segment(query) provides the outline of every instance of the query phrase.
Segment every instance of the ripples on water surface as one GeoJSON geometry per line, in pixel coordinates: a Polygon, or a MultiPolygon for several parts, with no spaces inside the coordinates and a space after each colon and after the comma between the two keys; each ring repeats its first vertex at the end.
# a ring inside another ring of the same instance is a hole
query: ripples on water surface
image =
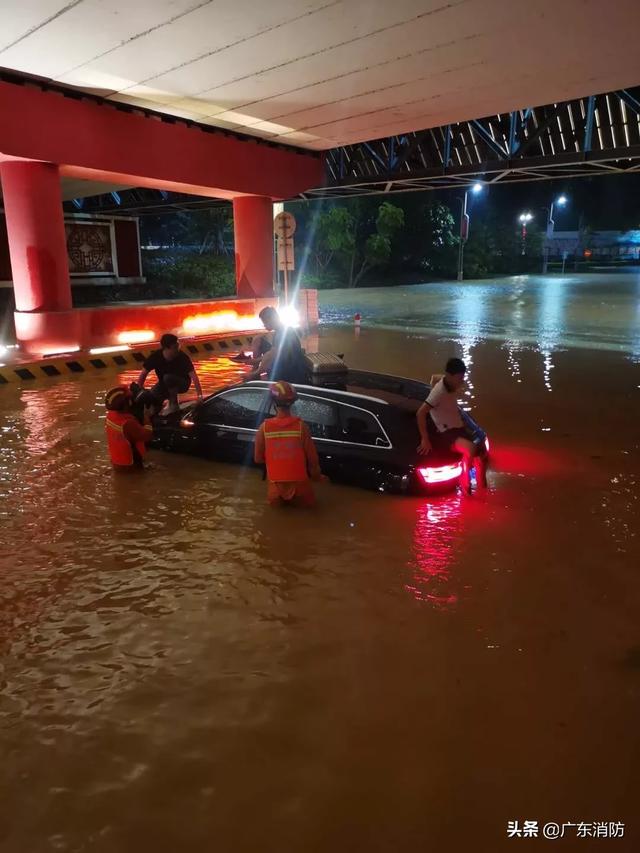
{"type": "MultiPolygon", "coordinates": [[[[455,351],[470,360],[467,404],[491,433],[495,469],[487,498],[399,499],[337,486],[323,487],[317,513],[273,512],[266,507],[259,472],[153,452],[151,469],[142,476],[114,477],[106,460],[102,422],[104,378],[0,389],[0,730],[2,735],[0,849],[8,851],[308,851],[503,850],[507,819],[634,820],[640,658],[637,518],[640,471],[637,424],[640,380],[632,346],[635,277],[613,290],[594,285],[587,303],[556,279],[545,293],[518,279],[502,304],[506,284],[422,291],[327,293],[322,298],[347,320],[357,300],[366,321],[361,333],[326,325],[321,332],[321,349],[344,352],[353,365],[427,379],[455,351]],[[585,316],[593,318],[594,345],[614,339],[620,352],[569,347],[585,316]],[[596,301],[615,306],[600,324],[596,301]],[[431,316],[438,334],[425,332],[431,316]]],[[[222,359],[199,367],[209,387],[236,377],[242,368],[222,359]]]]}

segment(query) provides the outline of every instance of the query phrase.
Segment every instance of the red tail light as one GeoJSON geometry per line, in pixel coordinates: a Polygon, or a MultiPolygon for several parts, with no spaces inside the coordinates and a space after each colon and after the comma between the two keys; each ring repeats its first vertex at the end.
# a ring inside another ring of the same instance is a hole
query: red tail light
{"type": "Polygon", "coordinates": [[[426,484],[445,483],[456,479],[462,474],[462,466],[460,462],[455,464],[447,465],[436,467],[427,467],[419,468],[418,472],[426,484]]]}

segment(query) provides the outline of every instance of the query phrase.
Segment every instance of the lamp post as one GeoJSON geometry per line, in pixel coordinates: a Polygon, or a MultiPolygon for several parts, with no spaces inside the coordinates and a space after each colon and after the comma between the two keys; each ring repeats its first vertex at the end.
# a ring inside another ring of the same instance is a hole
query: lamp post
{"type": "Polygon", "coordinates": [[[568,198],[563,194],[551,202],[550,208],[544,207],[548,214],[545,243],[543,250],[543,262],[542,273],[543,275],[547,274],[549,251],[549,242],[552,237],[554,230],[554,222],[553,218],[554,206],[564,207],[567,204],[568,198]]]}
{"type": "MultiPolygon", "coordinates": [[[[462,281],[464,277],[463,265],[464,261],[464,246],[468,239],[469,233],[469,226],[470,218],[467,211],[468,190],[465,190],[464,196],[457,199],[461,202],[460,233],[458,259],[457,280],[462,281]]],[[[483,189],[482,183],[476,183],[472,186],[471,190],[474,195],[478,195],[483,189]]]]}
{"type": "Polygon", "coordinates": [[[533,214],[530,212],[525,212],[520,215],[518,219],[521,224],[522,248],[521,254],[524,256],[526,253],[526,245],[527,225],[533,218],[533,214]]]}

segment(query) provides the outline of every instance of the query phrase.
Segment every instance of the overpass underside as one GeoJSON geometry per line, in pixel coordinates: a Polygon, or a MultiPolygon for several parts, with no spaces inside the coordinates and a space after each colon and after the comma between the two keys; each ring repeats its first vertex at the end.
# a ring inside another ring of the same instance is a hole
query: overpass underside
{"type": "Polygon", "coordinates": [[[305,198],[334,198],[373,194],[442,189],[472,184],[480,180],[492,184],[554,179],[565,179],[589,175],[640,172],[640,86],[575,100],[522,110],[341,147],[326,152],[326,184],[301,194],[305,198]]]}

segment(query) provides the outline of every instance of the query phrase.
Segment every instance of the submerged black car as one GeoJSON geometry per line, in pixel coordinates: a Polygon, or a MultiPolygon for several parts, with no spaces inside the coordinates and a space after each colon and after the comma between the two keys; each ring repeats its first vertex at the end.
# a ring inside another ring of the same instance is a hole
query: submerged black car
{"type": "MultiPolygon", "coordinates": [[[[349,369],[338,376],[315,376],[310,385],[297,385],[298,397],[292,412],[307,423],[318,451],[323,472],[333,481],[356,485],[365,488],[397,493],[422,494],[455,487],[461,475],[460,457],[431,454],[420,456],[416,450],[419,440],[415,416],[418,408],[429,394],[430,385],[416,381],[389,375],[349,369]]],[[[241,464],[252,464],[254,438],[260,424],[275,413],[267,381],[251,381],[221,389],[197,405],[187,405],[178,413],[154,420],[154,445],[168,450],[186,452],[241,464]]],[[[486,434],[465,411],[460,412],[475,443],[487,445],[486,434]]]]}

